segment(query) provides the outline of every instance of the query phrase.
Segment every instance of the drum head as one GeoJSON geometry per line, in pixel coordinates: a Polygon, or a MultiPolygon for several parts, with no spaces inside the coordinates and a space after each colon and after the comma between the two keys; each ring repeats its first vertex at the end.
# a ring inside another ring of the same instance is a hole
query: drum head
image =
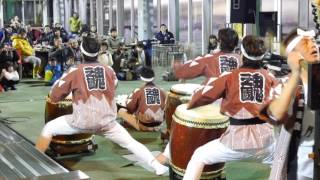
{"type": "Polygon", "coordinates": [[[171,87],[170,91],[177,94],[184,95],[192,95],[195,90],[201,87],[201,85],[199,84],[185,83],[187,84],[176,84],[171,87]]]}
{"type": "Polygon", "coordinates": [[[173,116],[175,122],[179,123],[189,127],[202,128],[209,129],[224,128],[228,126],[229,125],[229,121],[227,116],[222,115],[220,112],[220,103],[213,103],[215,104],[211,104],[203,106],[198,107],[193,109],[187,110],[187,104],[183,104],[178,106],[173,116]]]}

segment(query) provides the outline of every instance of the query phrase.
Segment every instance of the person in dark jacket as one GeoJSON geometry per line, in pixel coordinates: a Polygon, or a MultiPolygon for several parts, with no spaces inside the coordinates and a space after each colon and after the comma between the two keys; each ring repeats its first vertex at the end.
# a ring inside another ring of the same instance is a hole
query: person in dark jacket
{"type": "Polygon", "coordinates": [[[14,63],[12,64],[16,65],[18,64],[19,56],[17,53],[17,51],[13,48],[10,47],[10,46],[2,44],[1,46],[0,44],[0,70],[6,67],[6,64],[9,62],[14,63]]]}
{"type": "Polygon", "coordinates": [[[72,58],[74,58],[74,55],[70,47],[62,44],[62,39],[60,38],[55,38],[54,42],[55,46],[55,47],[49,54],[49,58],[53,58],[57,59],[58,62],[61,66],[62,70],[66,70],[67,66],[68,68],[67,62],[72,58]]]}
{"type": "Polygon", "coordinates": [[[168,30],[166,25],[165,24],[161,24],[160,29],[160,31],[159,32],[155,34],[155,37],[159,42],[160,40],[160,44],[173,44],[175,43],[174,34],[169,31],[168,30]]]}

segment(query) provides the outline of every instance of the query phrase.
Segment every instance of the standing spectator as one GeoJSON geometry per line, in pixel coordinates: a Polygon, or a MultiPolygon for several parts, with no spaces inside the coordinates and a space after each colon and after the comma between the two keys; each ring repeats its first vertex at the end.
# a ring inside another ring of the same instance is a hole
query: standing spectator
{"type": "Polygon", "coordinates": [[[21,53],[22,58],[23,62],[29,63],[29,62],[33,64],[33,78],[37,78],[36,77],[40,78],[42,77],[38,74],[39,72],[41,61],[42,60],[34,55],[34,50],[28,41],[27,42],[26,35],[27,35],[25,30],[20,28],[17,35],[13,35],[11,39],[12,39],[12,44],[15,49],[21,53]]]}
{"type": "Polygon", "coordinates": [[[159,41],[160,44],[173,44],[175,43],[174,34],[169,31],[168,30],[166,25],[165,24],[161,24],[160,29],[160,31],[159,32],[155,34],[155,38],[159,41]]]}
{"type": "Polygon", "coordinates": [[[208,54],[213,54],[215,49],[218,47],[218,40],[216,36],[214,35],[210,35],[209,38],[208,50],[208,54]]]}
{"type": "Polygon", "coordinates": [[[121,40],[122,39],[118,37],[117,31],[115,27],[114,27],[110,29],[110,35],[107,40],[108,46],[109,47],[111,52],[113,53],[114,52],[120,47],[121,40]]]}
{"type": "Polygon", "coordinates": [[[82,25],[80,18],[79,20],[79,16],[78,13],[74,12],[76,13],[73,13],[73,15],[70,19],[69,21],[71,34],[78,35],[81,29],[81,23],[82,25]]]}

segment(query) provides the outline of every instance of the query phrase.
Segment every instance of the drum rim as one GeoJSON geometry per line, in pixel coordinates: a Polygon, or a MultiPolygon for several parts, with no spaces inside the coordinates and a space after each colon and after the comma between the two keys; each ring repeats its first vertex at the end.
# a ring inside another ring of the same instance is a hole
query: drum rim
{"type": "MultiPolygon", "coordinates": [[[[170,88],[170,92],[174,94],[188,96],[190,96],[194,93],[192,92],[193,93],[189,93],[178,91],[176,91],[172,89],[174,85],[170,88]]],[[[188,84],[199,85],[200,88],[201,86],[201,84],[191,83],[185,83],[188,84]]],[[[182,85],[180,84],[174,84],[177,85],[182,85]]]]}
{"type": "Polygon", "coordinates": [[[71,144],[69,145],[78,144],[84,144],[84,143],[92,141],[94,139],[94,135],[91,135],[90,137],[78,140],[67,141],[59,140],[53,138],[52,141],[52,143],[59,144],[64,144],[66,145],[71,144]]]}
{"type": "MultiPolygon", "coordinates": [[[[225,165],[223,165],[223,167],[219,169],[214,171],[202,172],[201,177],[201,179],[210,179],[219,177],[225,169],[225,165]]],[[[173,161],[170,161],[170,166],[174,172],[181,176],[184,176],[185,172],[185,169],[180,168],[176,166],[171,162],[173,161]]]]}
{"type": "Polygon", "coordinates": [[[226,120],[219,122],[208,122],[213,120],[208,119],[198,119],[198,122],[196,121],[187,120],[187,119],[179,117],[176,115],[176,111],[173,115],[173,119],[176,123],[189,127],[196,128],[211,129],[215,129],[226,128],[228,127],[230,123],[229,122],[229,118],[226,118],[226,120]]]}

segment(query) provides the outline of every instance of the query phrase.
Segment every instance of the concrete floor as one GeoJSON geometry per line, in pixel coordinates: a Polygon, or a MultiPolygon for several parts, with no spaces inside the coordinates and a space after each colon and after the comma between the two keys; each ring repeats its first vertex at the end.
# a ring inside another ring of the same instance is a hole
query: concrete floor
{"type": "MultiPolygon", "coordinates": [[[[7,123],[13,128],[32,142],[35,142],[44,124],[44,118],[45,98],[49,91],[50,87],[43,86],[42,82],[36,80],[24,79],[21,83],[17,85],[18,90],[0,93],[0,117],[7,118],[7,123]]],[[[95,180],[146,180],[150,179],[155,180],[170,179],[167,177],[159,177],[139,166],[133,166],[131,162],[123,158],[121,155],[130,154],[128,151],[111,142],[100,137],[96,137],[96,141],[99,147],[93,155],[63,158],[59,159],[67,168],[75,170],[81,170],[95,180]]],[[[270,169],[268,166],[262,164],[249,162],[237,162],[233,163],[227,163],[226,172],[228,180],[262,180],[267,179],[270,169]]],[[[144,144],[152,151],[162,151],[165,146],[160,139],[160,133],[146,133],[129,130],[131,135],[140,142],[144,144]]],[[[117,94],[128,94],[135,88],[141,86],[141,81],[120,81],[117,90],[117,94]]],[[[156,84],[160,85],[164,90],[169,90],[171,86],[178,82],[167,82],[161,80],[161,75],[164,69],[156,68],[156,84]]],[[[203,78],[199,78],[188,82],[202,83],[203,78]]]]}

